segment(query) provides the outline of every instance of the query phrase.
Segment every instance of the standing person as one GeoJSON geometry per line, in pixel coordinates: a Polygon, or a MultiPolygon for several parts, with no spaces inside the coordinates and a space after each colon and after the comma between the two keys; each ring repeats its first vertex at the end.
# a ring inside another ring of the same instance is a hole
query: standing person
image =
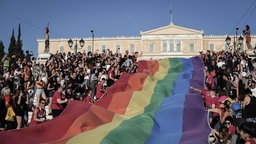
{"type": "Polygon", "coordinates": [[[56,77],[54,76],[50,78],[49,81],[49,82],[47,86],[48,95],[49,103],[49,115],[52,115],[51,109],[52,110],[51,106],[52,102],[52,97],[55,91],[55,87],[57,83],[56,77]]]}
{"type": "Polygon", "coordinates": [[[107,87],[109,87],[113,85],[116,80],[115,78],[114,67],[115,66],[111,66],[108,71],[108,76],[107,83],[107,87]]]}
{"type": "Polygon", "coordinates": [[[94,100],[96,95],[96,90],[98,82],[98,78],[99,80],[98,75],[99,74],[97,69],[93,69],[91,76],[90,83],[90,88],[92,91],[92,96],[94,100]]]}
{"type": "Polygon", "coordinates": [[[230,75],[228,74],[224,74],[222,78],[223,82],[222,80],[220,84],[221,86],[221,90],[224,90],[226,92],[226,96],[230,97],[234,97],[229,95],[233,95],[233,92],[231,88],[232,84],[231,80],[230,79],[230,75]]]}
{"type": "Polygon", "coordinates": [[[45,29],[45,53],[48,53],[49,51],[49,44],[50,46],[49,39],[49,23],[48,23],[45,29]]]}
{"type": "Polygon", "coordinates": [[[63,90],[62,86],[59,84],[56,85],[56,90],[53,95],[52,99],[52,103],[51,108],[52,106],[52,112],[53,118],[54,118],[60,115],[65,108],[66,103],[67,105],[68,99],[67,100],[63,94],[62,95],[63,90]]]}
{"type": "Polygon", "coordinates": [[[246,89],[244,93],[245,93],[245,96],[243,100],[242,107],[242,117],[246,119],[246,121],[251,122],[252,122],[256,123],[256,113],[255,109],[256,105],[256,97],[252,96],[252,91],[251,93],[250,89],[246,89]]]}
{"type": "Polygon", "coordinates": [[[25,58],[28,64],[28,62],[31,62],[31,56],[33,56],[32,50],[30,53],[27,49],[26,53],[25,58]]]}
{"type": "Polygon", "coordinates": [[[31,79],[30,77],[27,84],[27,88],[26,88],[28,93],[29,105],[29,110],[31,111],[34,104],[33,105],[34,101],[34,92],[35,84],[32,76],[31,79]]]}
{"type": "Polygon", "coordinates": [[[39,101],[41,97],[45,99],[46,101],[47,98],[44,90],[44,86],[45,82],[42,80],[42,76],[40,74],[37,78],[36,83],[36,91],[35,95],[37,98],[37,106],[39,103],[39,101]]]}
{"type": "Polygon", "coordinates": [[[217,74],[212,72],[211,73],[208,69],[208,71],[206,71],[206,74],[205,83],[211,85],[211,89],[215,89],[215,85],[214,76],[217,74]]]}
{"type": "Polygon", "coordinates": [[[98,83],[96,91],[96,101],[101,98],[101,97],[105,92],[105,88],[104,84],[106,79],[105,78],[101,78],[103,79],[98,83]]]}
{"type": "Polygon", "coordinates": [[[15,110],[17,125],[16,129],[20,129],[23,125],[22,125],[24,121],[24,115],[28,105],[28,103],[25,91],[21,89],[23,88],[20,86],[17,91],[16,96],[14,99],[15,99],[15,110]]]}
{"type": "Polygon", "coordinates": [[[35,125],[41,123],[42,123],[46,121],[46,111],[45,109],[46,101],[45,99],[41,99],[39,100],[39,104],[33,111],[33,112],[30,124],[28,125],[31,126],[35,125]]]}
{"type": "Polygon", "coordinates": [[[243,31],[246,38],[246,44],[248,49],[252,49],[251,42],[250,29],[249,25],[246,25],[245,28],[245,30],[243,31]]]}
{"type": "Polygon", "coordinates": [[[7,113],[7,109],[10,107],[14,108],[13,98],[11,96],[11,91],[9,87],[4,87],[1,92],[1,96],[0,109],[1,113],[0,114],[0,120],[1,128],[6,128],[7,130],[11,129],[15,129],[16,128],[15,125],[15,121],[7,121],[6,122],[5,117],[7,113]]]}
{"type": "Polygon", "coordinates": [[[27,86],[29,79],[30,77],[31,79],[31,73],[32,75],[30,67],[26,64],[22,64],[23,68],[23,71],[22,76],[24,80],[24,85],[23,83],[24,87],[24,90],[27,91],[27,86]]]}
{"type": "Polygon", "coordinates": [[[231,87],[232,89],[232,96],[230,93],[229,97],[230,95],[230,98],[234,99],[238,99],[239,97],[239,80],[238,73],[234,72],[233,73],[233,81],[231,81],[232,85],[231,87]]]}

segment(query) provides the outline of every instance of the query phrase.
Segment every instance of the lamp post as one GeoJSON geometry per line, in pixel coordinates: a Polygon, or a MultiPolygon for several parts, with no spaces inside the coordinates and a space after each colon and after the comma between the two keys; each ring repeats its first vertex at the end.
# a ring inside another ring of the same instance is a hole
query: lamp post
{"type": "Polygon", "coordinates": [[[91,29],[92,37],[92,53],[94,53],[94,31],[95,30],[91,29]]]}
{"type": "Polygon", "coordinates": [[[241,49],[240,48],[243,43],[244,38],[240,35],[240,36],[237,41],[238,32],[239,28],[237,26],[236,31],[236,35],[234,37],[233,45],[230,45],[231,43],[231,39],[228,35],[225,40],[227,45],[230,47],[232,47],[233,46],[235,51],[236,49],[237,51],[237,48],[241,49]]]}
{"type": "Polygon", "coordinates": [[[78,48],[77,42],[77,38],[74,46],[73,48],[73,43],[74,43],[71,38],[68,42],[69,47],[76,52],[74,53],[77,54],[77,49],[82,49],[83,45],[84,47],[84,43],[85,43],[83,39],[80,40],[79,43],[80,44],[80,48],[78,48]]]}

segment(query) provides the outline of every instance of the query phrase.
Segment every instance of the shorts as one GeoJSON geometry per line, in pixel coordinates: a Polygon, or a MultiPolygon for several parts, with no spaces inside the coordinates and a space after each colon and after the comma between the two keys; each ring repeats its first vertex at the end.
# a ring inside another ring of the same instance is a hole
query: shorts
{"type": "Polygon", "coordinates": [[[54,92],[53,90],[50,90],[48,94],[48,97],[52,98],[51,97],[53,96],[54,92]]]}
{"type": "Polygon", "coordinates": [[[39,96],[43,95],[44,94],[45,95],[44,89],[36,89],[36,95],[39,96]]]}

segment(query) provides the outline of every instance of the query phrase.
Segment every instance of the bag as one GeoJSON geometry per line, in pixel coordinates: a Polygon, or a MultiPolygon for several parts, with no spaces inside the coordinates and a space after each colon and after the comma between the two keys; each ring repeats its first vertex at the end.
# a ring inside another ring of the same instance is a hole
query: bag
{"type": "Polygon", "coordinates": [[[15,113],[12,107],[10,107],[7,109],[7,113],[5,119],[7,121],[9,121],[14,122],[15,120],[15,113]]]}
{"type": "Polygon", "coordinates": [[[233,102],[232,107],[232,108],[235,112],[239,112],[241,110],[241,106],[236,102],[233,102]]]}

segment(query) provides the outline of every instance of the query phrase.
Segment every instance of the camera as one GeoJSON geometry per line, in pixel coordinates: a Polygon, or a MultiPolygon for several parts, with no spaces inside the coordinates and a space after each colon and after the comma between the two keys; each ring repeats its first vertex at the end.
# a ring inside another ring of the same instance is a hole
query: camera
{"type": "Polygon", "coordinates": [[[15,84],[16,85],[20,85],[20,78],[16,76],[13,78],[14,85],[15,84]]]}
{"type": "Polygon", "coordinates": [[[32,94],[33,92],[32,88],[31,90],[30,88],[28,91],[29,94],[32,94]]]}

